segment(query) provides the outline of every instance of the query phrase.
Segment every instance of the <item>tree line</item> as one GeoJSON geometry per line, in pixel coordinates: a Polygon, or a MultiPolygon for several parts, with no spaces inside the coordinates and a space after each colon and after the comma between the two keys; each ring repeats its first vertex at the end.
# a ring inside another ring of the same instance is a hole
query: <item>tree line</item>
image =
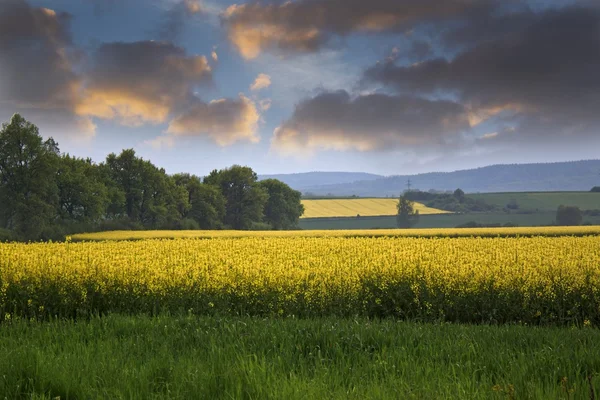
{"type": "Polygon", "coordinates": [[[221,170],[214,170],[204,178],[185,173],[170,175],[149,161],[137,156],[133,149],[127,149],[118,154],[109,154],[104,162],[99,163],[61,153],[57,143],[51,138],[44,140],[35,125],[27,121],[20,114],[15,114],[8,123],[4,123],[0,132],[0,240],[36,240],[61,239],[68,234],[85,231],[127,229],[235,229],[240,230],[295,229],[304,210],[301,201],[301,194],[282,182],[274,179],[259,181],[257,175],[251,168],[237,165],[221,170]]]}

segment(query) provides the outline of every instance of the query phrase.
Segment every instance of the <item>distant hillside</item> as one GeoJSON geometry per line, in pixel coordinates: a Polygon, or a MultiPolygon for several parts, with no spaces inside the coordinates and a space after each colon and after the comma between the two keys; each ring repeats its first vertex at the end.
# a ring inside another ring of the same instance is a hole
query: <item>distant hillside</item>
{"type": "Polygon", "coordinates": [[[259,175],[259,180],[270,179],[277,179],[287,184],[293,188],[300,191],[305,192],[304,188],[325,185],[344,184],[359,181],[366,181],[383,178],[385,176],[359,172],[358,173],[350,172],[309,172],[307,173],[285,174],[263,175],[259,175]]]}
{"type": "Polygon", "coordinates": [[[280,175],[280,179],[304,193],[309,192],[318,195],[351,196],[350,195],[383,197],[388,196],[397,196],[406,189],[407,182],[410,178],[412,188],[426,191],[431,189],[445,191],[460,188],[468,193],[554,191],[588,191],[594,186],[600,186],[600,160],[588,160],[585,161],[527,164],[497,165],[474,169],[443,173],[438,172],[413,175],[404,175],[385,177],[367,174],[370,179],[352,180],[357,174],[331,173],[321,173],[317,172],[308,174],[280,175]],[[338,176],[346,180],[327,184],[313,182],[334,181],[338,176]],[[289,179],[297,176],[297,179],[289,179]]]}

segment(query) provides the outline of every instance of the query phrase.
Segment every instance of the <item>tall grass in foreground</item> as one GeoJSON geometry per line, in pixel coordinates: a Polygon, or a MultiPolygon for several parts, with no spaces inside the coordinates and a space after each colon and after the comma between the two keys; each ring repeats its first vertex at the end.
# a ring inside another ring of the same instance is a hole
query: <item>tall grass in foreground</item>
{"type": "Polygon", "coordinates": [[[48,323],[10,322],[0,327],[0,398],[15,399],[92,399],[96,398],[125,399],[181,398],[208,399],[571,399],[599,398],[600,388],[600,331],[595,329],[537,328],[505,325],[500,326],[436,325],[357,319],[275,319],[188,317],[126,317],[113,315],[84,322],[61,320],[48,323]]]}

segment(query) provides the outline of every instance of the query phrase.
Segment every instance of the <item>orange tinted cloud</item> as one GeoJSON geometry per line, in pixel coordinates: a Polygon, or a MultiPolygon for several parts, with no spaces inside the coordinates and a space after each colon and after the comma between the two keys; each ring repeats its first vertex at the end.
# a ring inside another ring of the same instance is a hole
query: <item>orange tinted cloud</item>
{"type": "Polygon", "coordinates": [[[268,74],[260,73],[250,87],[251,90],[255,91],[267,88],[271,85],[271,78],[268,74]]]}
{"type": "Polygon", "coordinates": [[[239,141],[248,141],[254,143],[260,141],[257,132],[260,115],[254,102],[240,93],[239,99],[220,99],[205,103],[199,101],[183,113],[177,116],[170,122],[167,133],[177,136],[207,136],[223,147],[239,141]]]}
{"type": "Polygon", "coordinates": [[[131,43],[112,43],[101,46],[96,55],[94,67],[86,77],[86,83],[80,99],[75,108],[76,114],[119,121],[125,125],[138,126],[148,123],[153,124],[163,123],[178,105],[187,102],[192,95],[192,86],[211,80],[211,69],[206,58],[202,56],[188,56],[183,49],[168,43],[147,41],[131,43]]]}

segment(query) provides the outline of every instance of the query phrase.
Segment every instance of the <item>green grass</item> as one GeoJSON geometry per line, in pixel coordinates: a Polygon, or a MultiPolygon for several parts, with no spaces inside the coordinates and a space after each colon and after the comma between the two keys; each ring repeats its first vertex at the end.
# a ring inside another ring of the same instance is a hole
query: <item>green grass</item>
{"type": "Polygon", "coordinates": [[[513,198],[518,204],[520,209],[546,211],[551,211],[555,212],[560,205],[566,205],[577,206],[584,210],[600,209],[600,193],[582,192],[516,192],[512,193],[499,193],[469,194],[468,196],[476,199],[480,199],[489,204],[505,207],[513,198]]]}
{"type": "MultiPolygon", "coordinates": [[[[499,224],[512,223],[521,226],[543,226],[552,224],[556,216],[556,210],[552,211],[536,212],[528,214],[498,212],[500,213],[478,213],[456,214],[422,215],[414,228],[452,228],[468,222],[473,221],[483,224],[488,224],[501,223],[499,224]]],[[[388,229],[397,228],[395,216],[382,216],[384,217],[319,218],[301,219],[299,223],[299,228],[307,230],[334,229],[372,229],[377,228],[388,229]]],[[[596,216],[585,216],[583,221],[596,225],[600,225],[600,217],[596,216]]]]}
{"type": "Polygon", "coordinates": [[[600,331],[595,329],[537,328],[518,326],[493,326],[437,325],[400,322],[341,319],[282,319],[162,317],[110,317],[94,318],[87,322],[57,321],[46,323],[14,322],[0,326],[0,398],[17,399],[89,399],[102,398],[119,399],[188,398],[211,399],[488,399],[526,398],[539,399],[589,399],[593,389],[597,399],[600,392],[600,331]]]}

